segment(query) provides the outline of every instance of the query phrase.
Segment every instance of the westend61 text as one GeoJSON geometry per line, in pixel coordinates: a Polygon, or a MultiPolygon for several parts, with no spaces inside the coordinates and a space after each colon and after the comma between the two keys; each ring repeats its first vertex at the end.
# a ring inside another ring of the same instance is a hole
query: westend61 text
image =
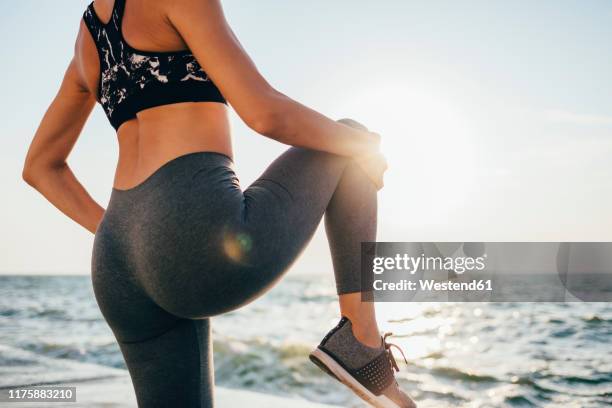
{"type": "Polygon", "coordinates": [[[425,291],[492,291],[492,284],[491,280],[474,280],[467,282],[453,282],[447,281],[443,282],[439,282],[432,280],[418,280],[418,284],[414,281],[403,280],[396,282],[385,282],[381,280],[375,280],[373,283],[373,289],[377,291],[414,291],[418,290],[425,291]]]}

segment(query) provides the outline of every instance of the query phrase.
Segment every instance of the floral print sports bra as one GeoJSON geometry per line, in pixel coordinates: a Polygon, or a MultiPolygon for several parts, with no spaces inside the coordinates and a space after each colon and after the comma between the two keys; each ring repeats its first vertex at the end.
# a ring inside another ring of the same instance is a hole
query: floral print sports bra
{"type": "Polygon", "coordinates": [[[84,21],[93,38],[97,48],[100,64],[100,75],[97,99],[102,106],[112,126],[117,130],[122,123],[135,117],[138,112],[144,109],[172,103],[206,101],[226,103],[225,99],[213,82],[207,76],[190,50],[163,52],[140,51],[133,48],[123,38],[121,26],[126,0],[115,0],[110,20],[106,24],[101,21],[94,10],[93,1],[89,4],[83,15],[84,21]]]}

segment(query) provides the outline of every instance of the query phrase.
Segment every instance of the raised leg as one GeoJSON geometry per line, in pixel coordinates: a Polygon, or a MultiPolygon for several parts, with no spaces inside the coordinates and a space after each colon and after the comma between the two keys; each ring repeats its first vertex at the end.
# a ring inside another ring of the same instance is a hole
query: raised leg
{"type": "MultiPolygon", "coordinates": [[[[340,296],[341,313],[351,319],[356,337],[364,343],[373,347],[380,345],[380,338],[376,321],[373,303],[361,302],[360,247],[362,241],[375,241],[377,224],[377,192],[374,185],[359,166],[352,159],[326,153],[296,148],[290,148],[270,166],[258,180],[244,192],[246,223],[255,226],[252,239],[265,241],[273,246],[270,250],[276,262],[290,263],[296,258],[310,240],[324,213],[326,230],[333,262],[337,292],[340,296]]],[[[253,251],[253,256],[260,257],[263,252],[253,251]]]]}

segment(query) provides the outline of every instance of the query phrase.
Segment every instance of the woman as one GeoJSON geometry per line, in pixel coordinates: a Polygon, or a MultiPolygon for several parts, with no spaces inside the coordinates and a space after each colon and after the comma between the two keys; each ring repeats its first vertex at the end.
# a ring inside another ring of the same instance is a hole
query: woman
{"type": "Polygon", "coordinates": [[[121,348],[141,407],[213,407],[213,371],[209,317],[238,308],[255,299],[276,283],[309,241],[323,215],[331,249],[342,318],[311,355],[312,360],[376,407],[408,407],[414,404],[397,387],[392,366],[397,368],[387,343],[379,335],[372,303],[361,303],[360,242],[376,240],[376,194],[387,165],[378,150],[379,137],[348,120],[349,126],[332,120],[296,102],[269,86],[228,27],[218,0],[96,0],[88,6],[81,21],[74,54],[57,95],[40,124],[25,160],[23,178],[63,212],[95,235],[92,262],[92,280],[97,301],[121,348]],[[101,104],[119,139],[119,157],[110,202],[105,210],[92,199],[66,164],[67,158],[96,102],[101,104]],[[228,101],[251,130],[292,146],[270,165],[259,179],[243,192],[234,173],[227,109],[228,101]]]}

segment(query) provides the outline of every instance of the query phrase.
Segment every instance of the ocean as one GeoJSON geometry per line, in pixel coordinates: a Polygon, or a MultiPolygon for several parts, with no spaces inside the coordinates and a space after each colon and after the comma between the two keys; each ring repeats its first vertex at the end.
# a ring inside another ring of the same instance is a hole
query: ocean
{"type": "MultiPolygon", "coordinates": [[[[390,341],[402,347],[409,361],[408,367],[397,354],[401,369],[397,379],[422,407],[599,407],[612,406],[612,306],[607,303],[378,303],[377,313],[381,329],[395,333],[390,341]]],[[[349,407],[364,407],[363,403],[312,364],[307,357],[309,352],[339,320],[333,281],[320,275],[295,276],[290,276],[261,298],[240,310],[213,319],[215,372],[217,385],[287,396],[298,396],[313,401],[349,407]]],[[[0,276],[0,388],[43,381],[56,382],[102,378],[125,368],[119,349],[95,302],[89,276],[0,276]]]]}

